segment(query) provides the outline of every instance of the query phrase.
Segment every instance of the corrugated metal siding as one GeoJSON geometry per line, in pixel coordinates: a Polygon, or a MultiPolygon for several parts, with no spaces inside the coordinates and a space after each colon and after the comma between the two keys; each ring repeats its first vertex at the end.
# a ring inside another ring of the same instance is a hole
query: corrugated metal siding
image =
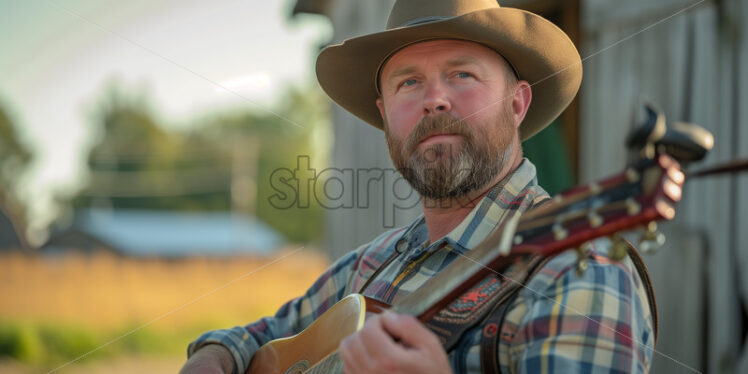
{"type": "MultiPolygon", "coordinates": [[[[396,197],[393,185],[398,189],[398,196],[407,196],[409,189],[401,182],[395,183],[395,177],[384,137],[384,133],[363,122],[333,103],[334,140],[333,167],[341,169],[353,169],[357,176],[357,182],[370,182],[346,186],[357,202],[356,207],[330,210],[327,215],[327,229],[326,242],[331,257],[336,258],[371,240],[387,229],[404,225],[408,223],[420,214],[420,206],[417,201],[415,194],[405,201],[396,197]],[[409,209],[401,209],[396,206],[413,207],[409,209]],[[379,175],[382,180],[375,180],[379,175]]],[[[330,16],[334,27],[333,42],[337,43],[354,36],[366,34],[383,30],[388,14],[395,0],[360,1],[354,0],[336,0],[330,16]]]]}
{"type": "MultiPolygon", "coordinates": [[[[727,10],[731,17],[733,23],[737,25],[736,36],[737,40],[736,45],[737,49],[734,53],[733,78],[738,88],[734,101],[735,119],[733,123],[733,132],[734,140],[733,153],[734,157],[748,158],[748,72],[746,68],[748,64],[748,1],[743,0],[729,2],[727,10]]],[[[731,228],[734,240],[733,247],[737,253],[737,276],[739,280],[739,294],[745,312],[748,308],[748,175],[744,175],[733,179],[733,190],[736,194],[734,216],[731,228]]],[[[742,342],[742,350],[739,354],[736,373],[748,373],[748,338],[742,342]]],[[[748,326],[743,326],[742,331],[748,330],[748,326]]]]}
{"type": "MultiPolygon", "coordinates": [[[[583,4],[583,52],[585,74],[581,95],[582,106],[580,124],[581,142],[580,173],[582,181],[591,181],[621,169],[626,154],[622,142],[631,125],[632,114],[639,97],[646,97],[664,110],[669,119],[698,123],[715,134],[715,148],[702,165],[724,162],[748,153],[748,139],[745,128],[748,117],[748,79],[743,67],[748,66],[746,21],[748,10],[745,1],[729,0],[718,2],[705,1],[677,15],[672,14],[697,3],[691,0],[670,0],[661,2],[589,0],[583,4]]],[[[748,207],[746,176],[741,178],[724,176],[688,183],[674,223],[663,224],[671,239],[659,255],[645,258],[652,268],[663,324],[652,371],[660,373],[681,373],[689,370],[675,361],[706,372],[748,372],[745,353],[739,351],[742,344],[738,284],[742,284],[742,301],[748,300],[748,251],[745,247],[748,207]],[[703,240],[701,249],[693,246],[703,240]]]]}

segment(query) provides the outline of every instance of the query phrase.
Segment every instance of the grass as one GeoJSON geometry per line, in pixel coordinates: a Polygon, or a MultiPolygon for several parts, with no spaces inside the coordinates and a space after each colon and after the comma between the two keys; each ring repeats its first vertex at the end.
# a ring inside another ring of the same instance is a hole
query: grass
{"type": "Polygon", "coordinates": [[[272,314],[284,302],[303,293],[329,264],[326,258],[311,250],[303,250],[262,269],[284,253],[269,259],[243,258],[166,260],[123,258],[104,253],[90,256],[72,255],[49,257],[5,254],[0,257],[0,355],[38,367],[53,368],[87,353],[112,340],[117,340],[87,357],[83,361],[114,357],[123,354],[184,356],[187,344],[204,331],[245,324],[263,316],[272,314]]]}

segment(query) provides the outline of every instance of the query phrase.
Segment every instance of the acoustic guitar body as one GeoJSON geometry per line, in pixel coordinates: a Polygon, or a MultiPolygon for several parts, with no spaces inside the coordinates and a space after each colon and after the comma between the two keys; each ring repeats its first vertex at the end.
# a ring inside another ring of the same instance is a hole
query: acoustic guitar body
{"type": "Polygon", "coordinates": [[[274,340],[262,346],[254,355],[247,372],[249,374],[299,374],[303,373],[340,371],[340,360],[331,360],[342,340],[362,328],[364,324],[366,312],[365,298],[358,294],[351,294],[334,305],[302,332],[291,337],[274,340]],[[322,365],[326,367],[324,371],[320,371],[322,365]]]}

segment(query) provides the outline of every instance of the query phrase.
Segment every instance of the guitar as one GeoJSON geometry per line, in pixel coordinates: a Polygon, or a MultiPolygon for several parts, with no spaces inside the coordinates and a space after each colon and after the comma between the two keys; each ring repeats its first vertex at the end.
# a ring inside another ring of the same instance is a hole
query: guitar
{"type": "MultiPolygon", "coordinates": [[[[333,306],[301,333],[291,337],[274,340],[262,346],[253,357],[247,373],[289,373],[301,374],[342,372],[342,362],[336,352],[338,345],[344,338],[362,328],[367,311],[377,313],[387,309],[416,316],[423,322],[429,321],[435,314],[492,272],[500,272],[519,258],[532,254],[551,256],[572,248],[585,248],[585,243],[597,238],[611,236],[613,240],[610,257],[615,260],[622,260],[627,253],[618,233],[640,227],[646,227],[644,248],[660,245],[663,238],[656,232],[656,220],[672,220],[675,214],[675,204],[680,200],[685,176],[676,160],[665,154],[658,154],[653,157],[641,160],[624,172],[591,184],[570,189],[557,196],[547,203],[505,223],[468,254],[457,258],[438,274],[426,282],[418,289],[391,306],[358,294],[349,295],[333,306]]],[[[583,271],[586,257],[583,249],[579,249],[578,270],[583,271]]]]}

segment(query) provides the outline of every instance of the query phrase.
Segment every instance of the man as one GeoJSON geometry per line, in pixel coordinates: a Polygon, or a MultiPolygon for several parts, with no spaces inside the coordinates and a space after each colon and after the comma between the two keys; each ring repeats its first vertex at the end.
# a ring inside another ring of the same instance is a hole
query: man
{"type": "MultiPolygon", "coordinates": [[[[325,49],[317,59],[317,74],[321,85],[336,102],[370,124],[384,130],[393,163],[423,199],[423,216],[407,227],[390,231],[336,261],[303,296],[288,302],[275,315],[243,327],[208,332],[190,344],[185,372],[245,372],[255,351],[265,342],[300,332],[345,295],[356,292],[394,305],[458,257],[465,256],[500,224],[549,198],[537,184],[534,165],[522,158],[521,143],[551,122],[575,96],[581,80],[581,59],[565,33],[540,17],[517,9],[501,8],[492,0],[400,0],[395,3],[385,32],[358,37],[325,49]]],[[[413,317],[386,313],[368,318],[364,328],[342,341],[339,351],[345,373],[603,372],[647,372],[652,354],[654,323],[647,294],[648,278],[641,276],[630,259],[613,264],[594,252],[588,257],[589,267],[581,276],[575,271],[576,255],[570,252],[535,263],[538,269],[524,271],[526,282],[502,305],[489,304],[505,281],[493,274],[460,300],[469,314],[454,324],[422,324],[413,317]],[[499,326],[499,335],[486,327],[499,326]]],[[[520,265],[512,266],[503,274],[523,274],[520,265]]]]}

